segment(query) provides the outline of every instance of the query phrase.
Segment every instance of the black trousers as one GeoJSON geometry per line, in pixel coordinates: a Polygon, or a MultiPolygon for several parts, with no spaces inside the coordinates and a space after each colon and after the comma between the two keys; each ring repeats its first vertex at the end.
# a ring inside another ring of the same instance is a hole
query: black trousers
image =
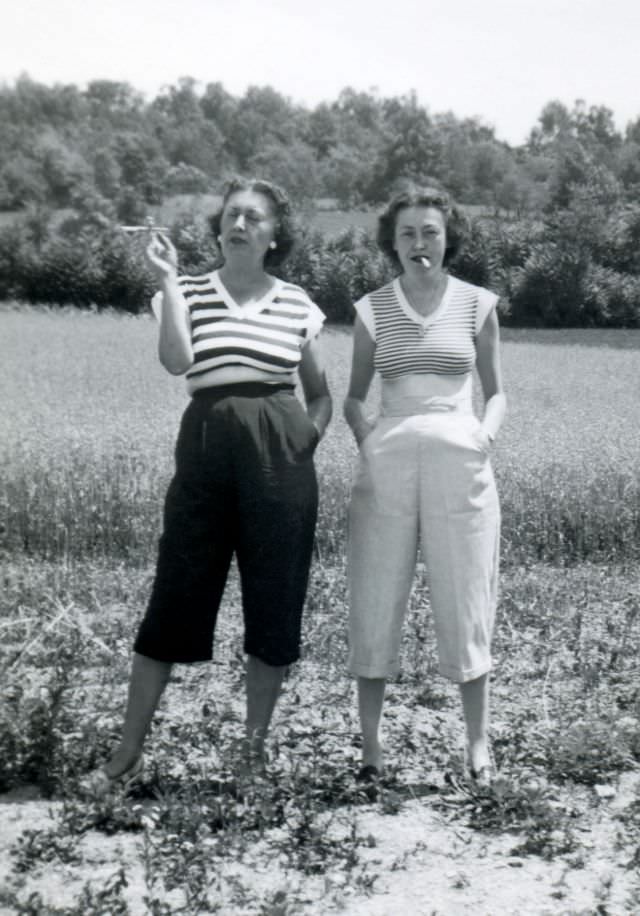
{"type": "Polygon", "coordinates": [[[273,666],[286,665],[298,660],[302,613],[309,573],[317,513],[317,482],[312,459],[319,434],[289,385],[245,383],[197,391],[183,416],[176,448],[176,469],[165,499],[164,522],[152,594],[134,646],[136,652],[155,659],[172,662],[193,662],[211,659],[214,628],[232,557],[236,554],[241,580],[246,652],[273,666]]]}

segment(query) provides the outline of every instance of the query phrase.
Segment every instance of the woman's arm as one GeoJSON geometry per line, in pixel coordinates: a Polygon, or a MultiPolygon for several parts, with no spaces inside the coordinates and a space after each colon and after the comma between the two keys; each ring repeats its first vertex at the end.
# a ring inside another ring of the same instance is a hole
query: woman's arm
{"type": "Polygon", "coordinates": [[[331,418],[332,412],[332,403],[325,372],[321,344],[317,336],[306,344],[302,351],[301,361],[299,367],[299,375],[305,398],[308,416],[317,428],[320,436],[322,437],[331,418]]]}
{"type": "Polygon", "coordinates": [[[481,424],[484,431],[490,440],[494,440],[499,430],[504,418],[506,410],[506,398],[503,391],[502,382],[499,343],[499,325],[495,307],[487,317],[476,339],[477,363],[477,368],[483,391],[485,406],[484,416],[481,424]]]}
{"type": "Polygon", "coordinates": [[[374,361],[375,343],[358,315],[355,321],[353,336],[353,349],[350,382],[347,397],[344,403],[344,416],[355,437],[358,447],[374,427],[366,418],[364,405],[374,373],[374,361]]]}
{"type": "Polygon", "coordinates": [[[165,236],[154,233],[152,240],[147,248],[147,256],[159,282],[162,298],[158,351],[160,362],[171,374],[178,375],[187,371],[193,363],[189,311],[177,281],[177,253],[171,242],[165,236]]]}

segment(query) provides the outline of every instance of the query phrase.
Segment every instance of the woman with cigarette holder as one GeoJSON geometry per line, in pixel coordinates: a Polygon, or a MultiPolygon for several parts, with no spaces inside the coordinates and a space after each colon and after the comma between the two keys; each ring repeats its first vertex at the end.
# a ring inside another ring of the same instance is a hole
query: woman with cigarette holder
{"type": "Polygon", "coordinates": [[[285,671],[299,656],[301,622],[317,516],[317,484],[312,455],[330,419],[331,403],[317,339],[325,317],[300,287],[276,278],[268,271],[282,262],[294,244],[290,205],[283,191],[267,181],[235,179],[227,185],[220,210],[210,221],[224,261],[220,269],[198,276],[179,276],[175,249],[165,234],[154,232],[146,252],[161,289],[152,302],[159,321],[159,359],[171,374],[185,374],[190,401],[183,416],[176,447],[176,469],[165,499],[164,524],[151,598],[136,638],[127,709],[120,743],[106,765],[93,773],[89,781],[97,793],[134,782],[141,774],[143,741],[174,664],[211,660],[214,626],[233,555],[237,558],[242,590],[247,703],[242,759],[249,771],[263,768],[265,739],[285,671]],[[298,375],[304,392],[306,412],[293,390],[298,375]]]}

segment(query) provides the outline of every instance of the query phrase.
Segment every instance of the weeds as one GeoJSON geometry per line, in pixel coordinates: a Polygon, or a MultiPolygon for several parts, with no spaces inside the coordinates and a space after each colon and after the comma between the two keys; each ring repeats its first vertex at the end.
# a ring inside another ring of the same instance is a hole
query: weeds
{"type": "MultiPolygon", "coordinates": [[[[396,817],[408,803],[437,807],[447,796],[442,775],[458,765],[462,723],[457,690],[436,675],[435,637],[428,611],[428,570],[419,569],[404,631],[401,675],[388,689],[385,716],[387,774],[375,798],[354,784],[359,750],[354,684],[343,673],[346,651],[345,504],[355,450],[338,422],[321,447],[318,462],[323,495],[315,562],[309,586],[302,661],[287,677],[271,737],[268,777],[254,784],[238,780],[234,764],[244,713],[238,582],[232,575],[217,629],[214,665],[177,668],[149,736],[149,780],[130,798],[87,804],[76,799],[77,778],[105,758],[117,737],[125,695],[132,634],[148,593],[163,488],[171,469],[171,442],[185,397],[182,388],[151,367],[151,330],[146,323],[103,315],[82,327],[89,349],[101,348],[113,368],[87,413],[85,376],[93,364],[72,366],[69,378],[59,376],[62,341],[75,325],[69,316],[40,316],[28,310],[25,324],[55,352],[48,395],[18,373],[3,452],[0,510],[4,514],[0,649],[3,695],[0,711],[0,792],[35,784],[43,795],[58,800],[53,825],[24,831],[11,857],[16,890],[4,889],[2,902],[23,913],[125,913],[135,878],[151,914],[214,912],[292,916],[320,898],[339,909],[351,892],[372,893],[380,876],[370,854],[380,839],[361,828],[360,811],[373,806],[382,818],[396,817]],[[76,882],[73,905],[57,908],[27,884],[46,868],[81,869],[88,844],[110,838],[132,844],[123,868],[76,882]],[[33,408],[33,428],[18,438],[20,417],[33,408]]],[[[495,458],[505,517],[504,568],[495,646],[493,744],[501,778],[491,791],[451,797],[443,807],[451,822],[486,833],[514,833],[514,853],[580,864],[579,828],[590,812],[572,801],[572,793],[614,784],[640,761],[640,604],[637,596],[638,470],[634,434],[601,404],[583,411],[575,380],[588,364],[600,381],[594,399],[612,397],[590,354],[564,347],[557,362],[574,415],[561,438],[562,419],[551,423],[539,377],[536,344],[513,343],[506,353],[516,406],[495,458]],[[596,407],[603,419],[598,429],[591,428],[596,407]]],[[[640,861],[640,821],[636,802],[620,815],[620,851],[631,871],[640,861]]],[[[607,351],[607,378],[631,379],[630,351],[607,351]]],[[[345,374],[346,336],[333,330],[329,336],[332,372],[345,374]]],[[[411,851],[396,857],[394,869],[408,867],[411,851]]],[[[597,906],[607,907],[609,889],[603,881],[597,906]]]]}

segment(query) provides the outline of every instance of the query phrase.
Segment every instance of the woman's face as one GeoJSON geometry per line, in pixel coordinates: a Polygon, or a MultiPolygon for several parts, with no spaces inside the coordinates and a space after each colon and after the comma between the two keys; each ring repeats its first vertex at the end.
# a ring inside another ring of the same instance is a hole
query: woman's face
{"type": "Polygon", "coordinates": [[[226,262],[241,261],[245,262],[249,260],[261,264],[275,235],[276,227],[276,219],[273,205],[269,197],[259,192],[250,190],[240,190],[232,193],[225,204],[220,223],[220,246],[226,262]]]}
{"type": "Polygon", "coordinates": [[[435,207],[416,206],[402,208],[396,215],[393,245],[405,273],[418,277],[427,272],[441,268],[446,249],[446,225],[443,213],[435,207]],[[428,259],[429,267],[423,263],[422,258],[428,259]]]}

